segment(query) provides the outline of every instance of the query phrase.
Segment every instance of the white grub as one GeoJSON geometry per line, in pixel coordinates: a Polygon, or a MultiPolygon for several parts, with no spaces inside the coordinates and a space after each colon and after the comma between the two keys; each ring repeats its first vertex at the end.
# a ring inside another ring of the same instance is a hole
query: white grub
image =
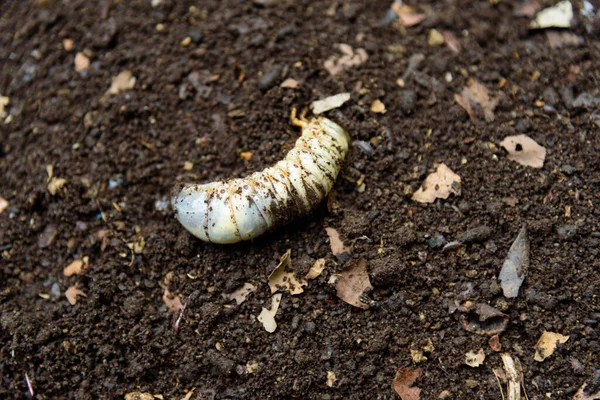
{"type": "Polygon", "coordinates": [[[187,184],[172,201],[177,218],[183,226],[195,236],[204,241],[223,244],[232,243],[255,238],[274,227],[308,213],[325,198],[332,187],[347,153],[349,144],[349,136],[339,125],[323,117],[318,117],[308,123],[293,148],[284,159],[260,172],[256,172],[243,179],[233,179],[203,184],[187,184]]]}

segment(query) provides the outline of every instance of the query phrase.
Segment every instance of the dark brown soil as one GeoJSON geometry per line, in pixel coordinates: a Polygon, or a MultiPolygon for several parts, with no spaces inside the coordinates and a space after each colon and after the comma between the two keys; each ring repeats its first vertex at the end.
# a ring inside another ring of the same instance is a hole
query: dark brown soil
{"type": "Polygon", "coordinates": [[[499,354],[491,350],[487,337],[464,331],[455,302],[469,300],[491,305],[511,316],[501,337],[502,351],[521,360],[529,399],[568,399],[600,369],[600,244],[600,150],[598,85],[600,60],[599,23],[580,16],[581,0],[573,1],[576,16],[571,31],[585,38],[582,46],[552,49],[544,31],[527,31],[530,18],[515,16],[516,1],[452,0],[420,4],[428,16],[419,26],[404,28],[386,18],[392,0],[370,1],[260,1],[241,0],[165,1],[153,9],[150,0],[4,1],[0,2],[0,95],[9,97],[9,123],[0,122],[0,194],[10,205],[0,216],[0,399],[29,398],[26,374],[38,399],[120,398],[136,390],[179,400],[194,387],[193,399],[227,398],[394,399],[392,384],[397,368],[414,365],[410,352],[432,343],[435,349],[419,365],[424,374],[417,382],[423,399],[434,399],[447,390],[453,399],[500,399],[500,388],[492,370],[503,366],[499,354]],[[164,207],[176,183],[242,176],[276,162],[290,149],[299,133],[288,121],[291,107],[304,108],[315,100],[349,90],[353,100],[327,115],[347,129],[356,141],[374,142],[372,156],[353,146],[336,185],[338,207],[329,212],[324,204],[310,217],[249,242],[225,247],[203,243],[188,234],[164,207]],[[303,275],[317,258],[327,259],[325,274],[310,282],[301,295],[284,293],[274,334],[268,334],[255,317],[272,301],[266,278],[289,248],[295,270],[303,275]],[[530,228],[531,266],[517,299],[506,299],[496,279],[505,256],[524,223],[530,228]],[[339,300],[329,278],[360,258],[366,258],[374,289],[369,295],[380,305],[364,311],[339,300]],[[441,161],[462,177],[462,195],[431,204],[414,203],[410,196],[441,161]],[[453,99],[472,78],[503,94],[492,122],[470,117],[453,99]],[[507,135],[525,133],[549,150],[542,170],[511,162],[497,144],[507,135]],[[370,59],[331,78],[323,67],[324,60],[337,53],[336,42],[365,49],[370,59]],[[534,346],[544,330],[571,336],[544,362],[534,362],[534,346]],[[441,234],[448,242],[481,225],[491,230],[460,248],[444,251],[430,240],[441,234]],[[431,28],[454,33],[461,47],[457,54],[446,46],[428,47],[427,34],[431,28]],[[325,228],[335,227],[352,251],[348,261],[332,256],[325,228]],[[166,289],[189,301],[177,332],[172,328],[177,317],[161,300],[166,289]],[[137,78],[134,89],[105,97],[113,76],[127,69],[137,78]],[[223,298],[247,281],[259,288],[239,307],[223,298]],[[483,348],[488,358],[478,369],[463,365],[465,352],[483,348]],[[63,268],[86,255],[90,266],[79,275],[64,277],[63,268]],[[67,184],[53,196],[47,190],[47,165],[67,184]],[[87,71],[75,72],[75,53],[84,52],[92,62],[87,71]],[[87,294],[71,306],[64,295],[72,285],[87,294]],[[405,74],[411,57],[420,52],[425,57],[413,73],[405,74]],[[386,114],[374,114],[368,109],[376,98],[386,104],[386,114]],[[300,82],[299,89],[283,89],[278,86],[288,76],[300,82]],[[128,245],[144,238],[142,253],[133,255],[128,245]],[[355,190],[359,176],[365,175],[366,191],[355,190]],[[333,388],[326,385],[327,371],[336,373],[333,388]],[[62,45],[67,37],[75,42],[70,53],[62,45]],[[254,153],[250,162],[239,157],[244,150],[254,153]],[[250,374],[245,366],[256,364],[259,370],[250,374]],[[585,91],[588,101],[573,102],[585,91]],[[404,88],[395,84],[404,75],[404,88]]]}

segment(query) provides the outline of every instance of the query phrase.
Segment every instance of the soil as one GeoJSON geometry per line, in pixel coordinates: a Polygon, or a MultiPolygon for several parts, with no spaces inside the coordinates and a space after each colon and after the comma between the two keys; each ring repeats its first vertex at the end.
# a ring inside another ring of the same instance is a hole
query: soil
{"type": "Polygon", "coordinates": [[[512,1],[450,0],[417,2],[427,17],[418,25],[403,28],[390,12],[391,0],[373,1],[244,0],[152,1],[33,0],[0,2],[0,95],[11,98],[0,128],[0,195],[10,203],[0,215],[0,399],[31,398],[27,378],[37,399],[121,398],[129,392],[145,392],[179,400],[195,388],[188,399],[234,398],[397,399],[392,383],[399,367],[420,368],[423,374],[415,383],[424,399],[499,399],[506,386],[492,371],[502,371],[501,352],[520,360],[528,399],[570,399],[583,384],[598,385],[600,364],[600,184],[598,90],[600,55],[598,18],[581,15],[582,1],[573,1],[575,17],[570,31],[584,41],[553,49],[545,32],[528,30],[529,17],[515,14],[523,4],[512,1]],[[320,206],[311,216],[249,242],[226,246],[203,243],[184,231],[167,204],[177,182],[207,182],[257,171],[281,159],[300,133],[288,120],[292,107],[307,108],[312,101],[341,92],[351,92],[352,100],[325,115],[346,128],[355,140],[335,187],[335,201],[320,206]],[[267,278],[289,248],[297,276],[304,275],[318,258],[326,259],[326,270],[295,296],[283,292],[275,333],[268,333],[256,317],[272,303],[267,278]],[[517,298],[505,298],[497,278],[510,247],[524,224],[532,246],[529,270],[517,298]],[[500,335],[501,353],[491,349],[488,336],[464,330],[458,305],[467,300],[487,304],[508,315],[508,325],[500,335]],[[329,278],[365,258],[373,289],[367,295],[374,301],[368,311],[340,301],[329,278]],[[429,204],[416,203],[410,197],[440,162],[462,177],[461,194],[429,204]],[[535,169],[512,162],[498,144],[508,135],[526,134],[548,150],[543,168],[535,169]],[[482,83],[499,102],[487,120],[476,106],[472,118],[454,99],[472,80],[482,83]],[[338,42],[366,52],[369,60],[331,76],[323,66],[328,57],[340,56],[338,42]],[[545,330],[570,337],[545,361],[534,361],[535,344],[545,330]],[[110,79],[128,69],[136,79],[134,87],[109,96],[110,79]],[[325,227],[333,227],[351,250],[347,256],[333,256],[325,227]],[[430,29],[453,34],[460,48],[427,45],[430,29]],[[258,287],[241,305],[222,297],[246,283],[258,287]],[[187,305],[180,320],[162,299],[166,289],[187,305]],[[465,366],[465,353],[482,348],[487,356],[481,367],[465,366]],[[88,268],[67,278],[64,267],[88,256],[88,268]],[[73,62],[80,51],[91,63],[78,73],[73,62]],[[83,291],[72,306],[64,295],[71,286],[83,291]],[[443,245],[466,234],[467,241],[443,251],[443,245]],[[385,114],[369,111],[375,99],[385,104],[385,114]],[[300,83],[296,90],[279,86],[287,77],[300,83]],[[64,39],[72,39],[72,50],[65,49],[64,39]],[[59,185],[53,196],[47,188],[59,185]]]}

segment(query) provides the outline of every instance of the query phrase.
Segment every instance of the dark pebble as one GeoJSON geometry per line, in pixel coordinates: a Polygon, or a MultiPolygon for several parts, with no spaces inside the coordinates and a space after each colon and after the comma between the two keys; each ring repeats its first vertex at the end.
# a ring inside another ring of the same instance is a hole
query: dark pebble
{"type": "Polygon", "coordinates": [[[571,175],[577,171],[577,168],[573,166],[567,164],[563,164],[561,167],[561,171],[568,175],[571,175]]]}
{"type": "Polygon", "coordinates": [[[466,243],[481,242],[486,240],[490,237],[492,233],[492,229],[487,226],[479,226],[468,231],[462,234],[458,239],[459,242],[466,243]]]}
{"type": "Polygon", "coordinates": [[[559,100],[558,93],[552,87],[548,87],[544,90],[543,95],[544,102],[548,105],[553,106],[555,107],[559,100]]]}
{"type": "Polygon", "coordinates": [[[286,37],[292,34],[295,30],[295,25],[293,24],[289,24],[280,29],[277,33],[276,39],[279,41],[283,40],[286,37]]]}
{"type": "Polygon", "coordinates": [[[266,91],[273,87],[281,77],[282,67],[279,65],[275,65],[259,79],[258,85],[260,90],[266,91]]]}
{"type": "Polygon", "coordinates": [[[194,29],[189,32],[189,36],[191,39],[193,43],[198,44],[202,41],[203,37],[202,32],[198,30],[194,29]]]}
{"type": "Polygon", "coordinates": [[[414,91],[410,90],[406,90],[401,93],[400,106],[400,108],[404,111],[408,113],[412,111],[414,109],[416,101],[416,94],[414,91]]]}

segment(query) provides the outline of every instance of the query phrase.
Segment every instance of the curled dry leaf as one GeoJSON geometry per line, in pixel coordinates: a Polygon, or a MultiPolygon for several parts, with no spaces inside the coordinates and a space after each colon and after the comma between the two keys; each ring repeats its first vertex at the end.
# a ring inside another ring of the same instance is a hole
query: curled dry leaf
{"type": "Polygon", "coordinates": [[[183,307],[183,305],[179,296],[176,296],[172,297],[170,291],[165,289],[162,299],[168,309],[175,313],[179,312],[183,307]]]}
{"type": "Polygon", "coordinates": [[[530,23],[529,27],[532,29],[557,28],[568,28],[571,26],[571,22],[574,16],[572,5],[570,0],[564,0],[551,7],[542,10],[537,13],[535,19],[530,23]]]}
{"type": "Polygon", "coordinates": [[[529,268],[530,250],[529,240],[525,226],[523,226],[516,239],[513,243],[510,249],[499,274],[499,277],[505,298],[513,298],[517,297],[520,288],[524,280],[529,268]]]}
{"type": "Polygon", "coordinates": [[[461,192],[461,177],[453,172],[452,170],[442,163],[437,168],[436,172],[429,174],[419,189],[413,194],[412,199],[418,202],[425,203],[433,203],[437,198],[444,199],[448,198],[452,194],[459,196],[461,192]]]}
{"type": "Polygon", "coordinates": [[[325,267],[326,263],[325,259],[323,258],[316,260],[315,262],[306,275],[305,278],[310,280],[320,276],[325,267]]]}
{"type": "Polygon", "coordinates": [[[552,332],[544,331],[540,338],[535,346],[536,351],[534,357],[535,361],[541,362],[553,354],[556,349],[558,344],[564,344],[569,338],[569,336],[565,336],[557,333],[552,332]]]}
{"type": "Polygon", "coordinates": [[[327,376],[326,385],[329,387],[333,387],[334,384],[336,380],[336,376],[334,372],[332,371],[327,371],[327,376]]]}
{"type": "Polygon", "coordinates": [[[482,84],[472,79],[470,79],[467,87],[463,88],[461,93],[454,96],[455,100],[470,116],[471,120],[475,121],[481,112],[487,122],[493,122],[495,118],[494,114],[494,110],[498,104],[499,100],[497,96],[492,97],[486,87],[482,84]]]}
{"type": "Polygon", "coordinates": [[[287,79],[283,81],[280,85],[281,88],[287,88],[294,89],[298,87],[299,85],[297,81],[295,79],[291,78],[287,78],[287,79]]]}
{"type": "Polygon", "coordinates": [[[81,259],[75,260],[68,265],[68,266],[64,268],[63,273],[65,277],[71,277],[69,276],[80,274],[83,270],[88,268],[89,264],[89,256],[85,256],[81,259]]]}
{"type": "Polygon", "coordinates": [[[302,293],[304,291],[302,287],[307,285],[307,283],[304,279],[296,277],[294,271],[288,271],[291,267],[291,248],[281,257],[279,264],[273,272],[269,276],[268,280],[271,293],[274,293],[280,290],[286,290],[293,295],[302,293]]]}
{"type": "Polygon", "coordinates": [[[476,303],[469,301],[467,301],[458,307],[458,310],[465,314],[460,316],[460,321],[463,327],[466,331],[482,335],[494,336],[502,332],[506,329],[509,320],[509,316],[501,312],[495,308],[483,303],[476,303]]]}
{"type": "Polygon", "coordinates": [[[128,70],[123,70],[125,71],[120,72],[117,76],[112,78],[111,86],[106,93],[108,95],[115,95],[120,93],[120,92],[132,89],[135,85],[136,81],[136,77],[133,77],[132,72],[128,70]]]}
{"type": "Polygon", "coordinates": [[[476,352],[472,350],[465,354],[465,363],[466,364],[471,367],[479,367],[484,362],[485,358],[485,354],[484,350],[481,348],[476,352]]]}
{"type": "Polygon", "coordinates": [[[395,391],[400,397],[403,400],[419,400],[420,398],[421,389],[416,387],[412,387],[416,380],[422,376],[422,371],[420,368],[414,369],[409,368],[411,367],[402,367],[398,369],[398,370],[393,381],[393,387],[395,391]]]}
{"type": "Polygon", "coordinates": [[[360,65],[369,59],[366,52],[362,47],[355,50],[347,44],[336,44],[337,49],[343,54],[340,56],[332,56],[327,59],[324,64],[324,68],[333,76],[343,71],[345,67],[352,68],[360,65]]]}
{"type": "Polygon", "coordinates": [[[0,214],[8,208],[9,204],[9,202],[7,200],[2,197],[0,197],[0,214]]]}
{"type": "Polygon", "coordinates": [[[66,290],[65,295],[68,301],[71,305],[75,305],[77,302],[77,296],[82,296],[87,297],[85,293],[81,290],[74,286],[71,286],[66,290]]]}
{"type": "Polygon", "coordinates": [[[66,179],[62,178],[51,177],[48,183],[47,189],[53,196],[57,194],[64,187],[67,182],[66,179]]]}
{"type": "Polygon", "coordinates": [[[520,135],[508,136],[499,144],[508,151],[508,160],[515,161],[524,166],[529,166],[535,168],[542,168],[543,166],[546,154],[546,149],[537,143],[527,135],[522,134],[520,135]]]}
{"type": "Polygon", "coordinates": [[[417,25],[421,23],[425,18],[425,14],[419,13],[412,7],[407,5],[403,4],[402,0],[395,0],[391,6],[392,9],[397,16],[402,26],[409,27],[417,25]]]}
{"type": "Polygon", "coordinates": [[[256,286],[255,286],[250,283],[244,283],[240,288],[229,294],[223,294],[223,298],[227,300],[235,300],[237,305],[242,304],[247,298],[249,294],[257,290],[256,286]]]}
{"type": "Polygon", "coordinates": [[[279,293],[272,296],[270,309],[262,308],[261,313],[257,316],[258,321],[262,323],[263,326],[267,332],[272,333],[276,330],[277,324],[274,318],[278,310],[279,306],[281,302],[282,295],[283,294],[279,293]]]}
{"type": "Polygon", "coordinates": [[[341,274],[335,283],[337,294],[338,297],[345,302],[356,307],[364,309],[369,309],[368,305],[360,301],[361,296],[365,290],[372,289],[366,267],[367,265],[366,260],[361,258],[348,269],[341,274]]]}
{"type": "Polygon", "coordinates": [[[330,227],[326,227],[325,229],[330,240],[330,245],[333,255],[339,255],[345,253],[350,253],[350,248],[346,247],[343,242],[340,238],[338,231],[330,227]]]}
{"type": "Polygon", "coordinates": [[[317,115],[322,113],[333,109],[338,108],[350,99],[350,93],[340,93],[323,99],[312,102],[310,107],[313,111],[313,114],[317,115]]]}

